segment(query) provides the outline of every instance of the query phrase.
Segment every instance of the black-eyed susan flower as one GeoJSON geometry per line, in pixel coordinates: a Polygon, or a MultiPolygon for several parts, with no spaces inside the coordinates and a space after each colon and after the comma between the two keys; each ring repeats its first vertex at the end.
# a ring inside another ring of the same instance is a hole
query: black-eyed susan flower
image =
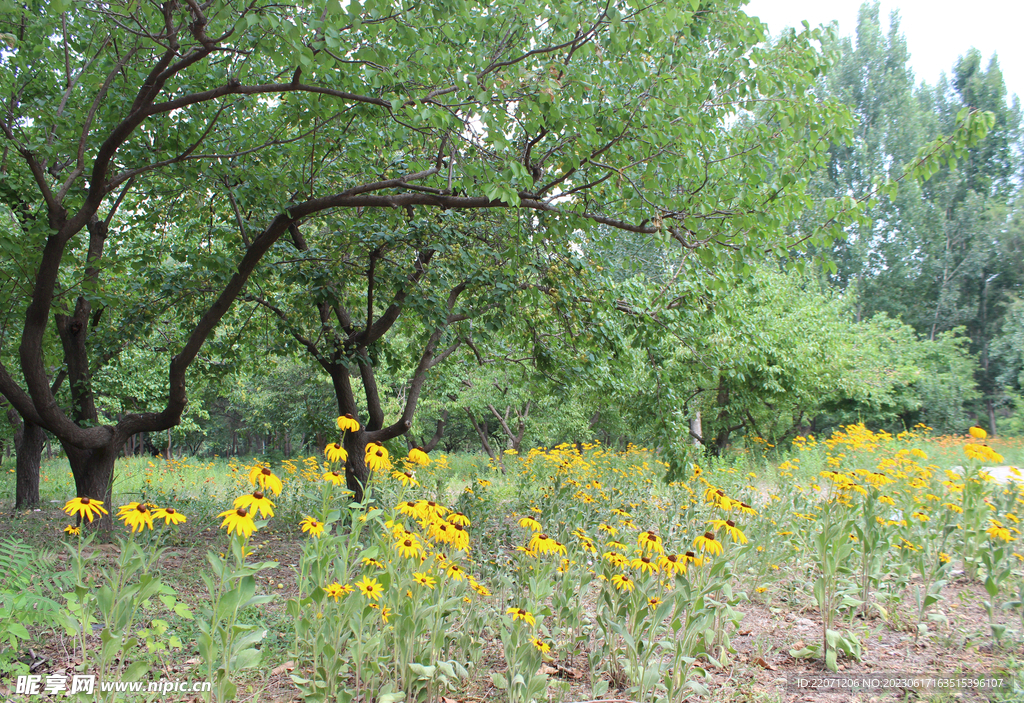
{"type": "Polygon", "coordinates": [[[707,532],[695,539],[693,544],[695,548],[701,549],[701,551],[715,555],[722,554],[723,550],[721,543],[715,539],[715,534],[711,532],[707,532]]]}
{"type": "Polygon", "coordinates": [[[328,461],[333,462],[346,462],[348,457],[347,452],[341,444],[335,443],[331,443],[325,448],[324,453],[328,461]]]}
{"type": "Polygon", "coordinates": [[[103,515],[107,515],[108,511],[103,508],[103,502],[87,497],[76,497],[66,502],[63,511],[70,516],[78,515],[82,519],[88,522],[92,522],[93,518],[103,515]]]}
{"type": "Polygon", "coordinates": [[[409,471],[402,471],[394,470],[392,473],[392,477],[398,479],[405,487],[417,487],[420,485],[413,472],[409,471]]]}
{"type": "Polygon", "coordinates": [[[532,626],[536,626],[536,621],[534,615],[530,612],[522,608],[515,607],[511,607],[507,610],[507,614],[512,615],[513,622],[517,620],[521,620],[532,626]]]}
{"type": "Polygon", "coordinates": [[[384,564],[378,560],[373,558],[365,557],[361,560],[364,566],[372,566],[378,569],[384,569],[384,564]]]}
{"type": "Polygon", "coordinates": [[[542,531],[542,526],[538,521],[531,516],[524,516],[519,521],[520,526],[533,532],[538,533],[542,531]]]}
{"type": "Polygon", "coordinates": [[[312,517],[308,516],[300,520],[300,527],[302,532],[307,532],[313,537],[317,537],[321,536],[324,530],[324,524],[312,517]]]}
{"type": "Polygon", "coordinates": [[[634,589],[635,583],[629,576],[622,574],[614,574],[611,580],[616,590],[624,590],[631,593],[634,589]]]}
{"type": "Polygon", "coordinates": [[[426,587],[432,590],[436,587],[436,579],[425,573],[419,572],[413,572],[413,581],[418,584],[426,587]]]}
{"type": "Polygon", "coordinates": [[[415,535],[409,534],[395,543],[394,548],[404,558],[416,559],[420,557],[423,549],[421,544],[415,535]]]}
{"type": "Polygon", "coordinates": [[[259,514],[266,518],[273,517],[273,509],[276,505],[260,491],[258,490],[251,494],[247,494],[237,497],[232,505],[236,508],[245,508],[253,515],[259,514]]]}
{"type": "Polygon", "coordinates": [[[469,577],[468,576],[467,572],[458,565],[458,564],[452,563],[448,564],[445,574],[454,581],[462,581],[469,577]]]}
{"type": "Polygon", "coordinates": [[[248,538],[256,529],[254,521],[246,508],[235,508],[221,513],[217,516],[224,518],[220,528],[226,528],[229,535],[233,532],[248,538]]]}
{"type": "Polygon", "coordinates": [[[635,558],[630,562],[630,566],[634,569],[638,569],[642,574],[646,573],[653,574],[658,572],[658,565],[647,556],[644,556],[635,558]]]}
{"type": "Polygon", "coordinates": [[[609,564],[616,568],[623,568],[628,565],[629,560],[626,556],[614,551],[607,551],[602,556],[609,564]]]}
{"type": "Polygon", "coordinates": [[[177,511],[173,508],[156,508],[152,511],[154,520],[164,519],[166,525],[174,524],[175,525],[184,523],[187,519],[185,515],[177,511]]]}
{"type": "Polygon", "coordinates": [[[536,649],[545,654],[550,652],[551,647],[546,643],[540,639],[536,637],[531,637],[530,641],[536,649]]]}
{"type": "Polygon", "coordinates": [[[330,483],[335,486],[339,486],[345,484],[345,475],[336,471],[327,471],[322,476],[323,480],[330,483]]]}
{"type": "Polygon", "coordinates": [[[355,583],[356,588],[365,596],[371,600],[376,601],[380,599],[383,593],[383,586],[375,579],[364,575],[363,578],[355,583]]]}
{"type": "Polygon", "coordinates": [[[120,518],[125,524],[131,528],[133,533],[140,532],[144,529],[153,529],[153,524],[154,516],[153,511],[145,504],[136,503],[134,507],[123,512],[119,511],[120,518]]]}
{"type": "Polygon", "coordinates": [[[449,531],[451,535],[448,542],[452,547],[458,551],[468,550],[469,546],[469,535],[465,528],[459,524],[452,524],[449,531]]]}
{"type": "Polygon", "coordinates": [[[67,534],[75,536],[81,536],[81,531],[80,527],[73,525],[67,525],[63,531],[67,534]]]}
{"type": "Polygon", "coordinates": [[[350,584],[342,585],[336,581],[335,583],[324,586],[324,590],[327,596],[332,598],[336,601],[354,590],[350,584]]]}
{"type": "Polygon", "coordinates": [[[682,574],[686,574],[686,560],[682,556],[674,554],[665,554],[659,559],[658,564],[661,569],[667,573],[682,574]]]}
{"type": "Polygon", "coordinates": [[[987,431],[979,426],[971,426],[968,431],[971,437],[976,439],[983,440],[987,438],[987,431]]]}
{"type": "Polygon", "coordinates": [[[257,465],[250,470],[249,479],[250,483],[254,486],[259,486],[261,490],[265,492],[269,491],[274,493],[275,496],[279,496],[283,489],[283,484],[280,478],[273,474],[269,467],[257,465]]]}
{"type": "Polygon", "coordinates": [[[643,552],[648,552],[662,554],[664,553],[664,547],[661,538],[652,531],[644,531],[638,537],[638,544],[643,552]]]}
{"type": "Polygon", "coordinates": [[[657,607],[661,605],[663,601],[657,597],[649,597],[647,600],[647,604],[649,608],[653,610],[657,609],[657,607]]]}
{"type": "Polygon", "coordinates": [[[998,539],[1008,543],[1013,540],[1010,530],[1004,527],[1000,521],[994,519],[990,519],[990,525],[986,530],[986,532],[992,540],[998,539]]]}
{"type": "Polygon", "coordinates": [[[382,445],[374,443],[369,443],[366,447],[365,462],[368,468],[373,471],[383,471],[391,468],[388,450],[382,445]]]}
{"type": "Polygon", "coordinates": [[[357,432],[360,427],[359,422],[353,418],[352,414],[344,414],[346,415],[339,416],[336,421],[337,428],[341,431],[346,432],[357,432]]]}
{"type": "Polygon", "coordinates": [[[617,528],[604,523],[601,523],[598,527],[599,530],[608,534],[611,536],[616,536],[618,532],[617,528]]]}
{"type": "Polygon", "coordinates": [[[724,530],[736,543],[746,544],[748,541],[743,532],[738,528],[732,520],[716,520],[708,521],[715,530],[724,530]]]}
{"type": "Polygon", "coordinates": [[[529,549],[538,553],[543,554],[554,552],[556,549],[556,541],[544,533],[535,533],[528,544],[529,549]]]}
{"type": "Polygon", "coordinates": [[[410,450],[407,459],[407,461],[413,464],[424,466],[429,465],[431,461],[429,456],[421,447],[415,447],[410,450]]]}
{"type": "Polygon", "coordinates": [[[447,516],[448,522],[465,527],[470,526],[471,522],[467,516],[460,512],[454,512],[447,516]]]}
{"type": "Polygon", "coordinates": [[[492,594],[488,589],[472,579],[470,579],[470,586],[476,593],[482,597],[488,597],[492,594]]]}

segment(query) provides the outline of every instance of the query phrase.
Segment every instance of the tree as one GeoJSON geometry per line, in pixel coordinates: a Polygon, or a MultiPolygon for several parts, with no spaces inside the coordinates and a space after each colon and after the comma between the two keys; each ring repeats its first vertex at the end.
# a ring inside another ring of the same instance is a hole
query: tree
{"type": "MultiPolygon", "coordinates": [[[[603,224],[609,231],[662,234],[711,261],[723,256],[741,262],[768,248],[827,238],[817,232],[778,242],[782,227],[805,207],[799,174],[820,164],[829,142],[844,135],[848,122],[845,111],[808,93],[826,61],[814,48],[818,32],[795,33],[771,48],[758,47],[764,30],[730,2],[646,6],[510,2],[404,4],[338,3],[257,7],[233,0],[112,3],[34,1],[3,9],[0,23],[13,46],[0,67],[0,87],[9,103],[0,128],[5,138],[2,197],[14,215],[30,268],[16,364],[20,375],[0,367],[0,391],[23,417],[54,434],[66,450],[80,495],[109,499],[114,459],[130,435],[173,428],[186,408],[188,371],[234,302],[251,291],[251,274],[281,239],[348,221],[337,213],[382,209],[429,220],[423,213],[517,208],[531,213],[544,240],[531,242],[537,249],[564,250],[603,224]],[[172,209],[207,213],[208,227],[182,264],[205,280],[192,300],[202,313],[181,315],[182,340],[161,353],[168,370],[167,397],[158,411],[127,412],[115,423],[101,422],[92,377],[104,351],[89,345],[100,309],[113,314],[123,302],[104,293],[107,272],[125,264],[111,240],[131,238],[120,217],[174,237],[175,229],[153,218],[172,209]],[[68,402],[58,403],[43,356],[49,339],[58,339],[69,388],[68,402]],[[776,116],[772,123],[725,128],[736,115],[762,100],[776,116]]],[[[343,349],[355,367],[359,344],[343,349]]],[[[360,323],[373,335],[373,314],[360,323]]],[[[419,265],[432,255],[427,241],[419,265]]]]}

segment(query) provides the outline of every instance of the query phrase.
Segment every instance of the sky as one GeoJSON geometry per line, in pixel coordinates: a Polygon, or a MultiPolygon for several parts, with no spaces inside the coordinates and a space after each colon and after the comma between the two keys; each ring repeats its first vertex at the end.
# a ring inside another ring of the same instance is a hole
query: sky
{"type": "MultiPolygon", "coordinates": [[[[1013,0],[880,0],[880,13],[883,29],[887,31],[890,12],[895,9],[899,10],[901,31],[906,38],[916,81],[934,85],[943,71],[949,76],[959,56],[964,55],[972,45],[981,52],[986,68],[993,53],[997,54],[1008,92],[1024,99],[1024,39],[1020,36],[1024,28],[1024,2],[1013,0]]],[[[855,36],[858,10],[863,0],[751,0],[744,10],[748,15],[760,17],[773,35],[788,27],[801,27],[801,20],[809,20],[811,27],[837,20],[841,36],[855,36]]]]}

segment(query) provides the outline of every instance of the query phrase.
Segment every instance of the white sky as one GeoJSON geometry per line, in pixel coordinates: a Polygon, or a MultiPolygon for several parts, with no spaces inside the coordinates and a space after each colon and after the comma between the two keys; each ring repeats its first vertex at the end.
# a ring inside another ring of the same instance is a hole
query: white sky
{"type": "MultiPolygon", "coordinates": [[[[1024,3],[1015,0],[880,0],[880,17],[884,31],[888,26],[889,15],[894,8],[899,10],[901,31],[906,38],[916,81],[934,85],[943,71],[949,76],[959,56],[963,55],[973,46],[981,52],[985,68],[993,53],[997,54],[1008,92],[1024,99],[1024,29],[1024,3]]],[[[788,27],[800,27],[801,20],[808,20],[812,27],[837,20],[840,36],[855,36],[858,10],[863,0],[751,0],[744,10],[749,15],[759,17],[773,35],[788,27]]]]}

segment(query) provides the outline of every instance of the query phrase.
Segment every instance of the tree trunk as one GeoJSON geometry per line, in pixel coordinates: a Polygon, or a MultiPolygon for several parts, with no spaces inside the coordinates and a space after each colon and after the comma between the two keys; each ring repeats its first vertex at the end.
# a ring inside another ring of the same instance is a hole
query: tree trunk
{"type": "Polygon", "coordinates": [[[112,490],[115,460],[124,444],[125,439],[119,439],[116,434],[106,445],[94,450],[83,450],[68,444],[64,445],[75,481],[77,495],[101,501],[108,514],[93,521],[93,525],[104,532],[109,533],[113,528],[113,519],[112,490]]]}
{"type": "Polygon", "coordinates": [[[14,428],[14,440],[16,459],[16,487],[15,508],[20,509],[37,505],[40,501],[39,493],[41,458],[44,442],[46,438],[44,429],[30,422],[24,421],[12,407],[8,412],[8,418],[14,428]]]}
{"type": "Polygon", "coordinates": [[[346,432],[344,440],[344,447],[349,455],[345,466],[346,482],[347,486],[354,494],[353,500],[358,503],[362,502],[366,485],[368,485],[370,472],[365,462],[365,449],[368,442],[366,438],[366,432],[362,430],[355,432],[346,432]]]}
{"type": "Polygon", "coordinates": [[[703,437],[701,415],[699,409],[689,421],[689,428],[693,446],[701,446],[703,437]]]}
{"type": "Polygon", "coordinates": [[[482,422],[478,424],[477,420],[469,407],[465,407],[464,409],[472,425],[479,437],[484,450],[491,459],[497,460],[497,457],[489,442],[486,423],[482,422]]]}

